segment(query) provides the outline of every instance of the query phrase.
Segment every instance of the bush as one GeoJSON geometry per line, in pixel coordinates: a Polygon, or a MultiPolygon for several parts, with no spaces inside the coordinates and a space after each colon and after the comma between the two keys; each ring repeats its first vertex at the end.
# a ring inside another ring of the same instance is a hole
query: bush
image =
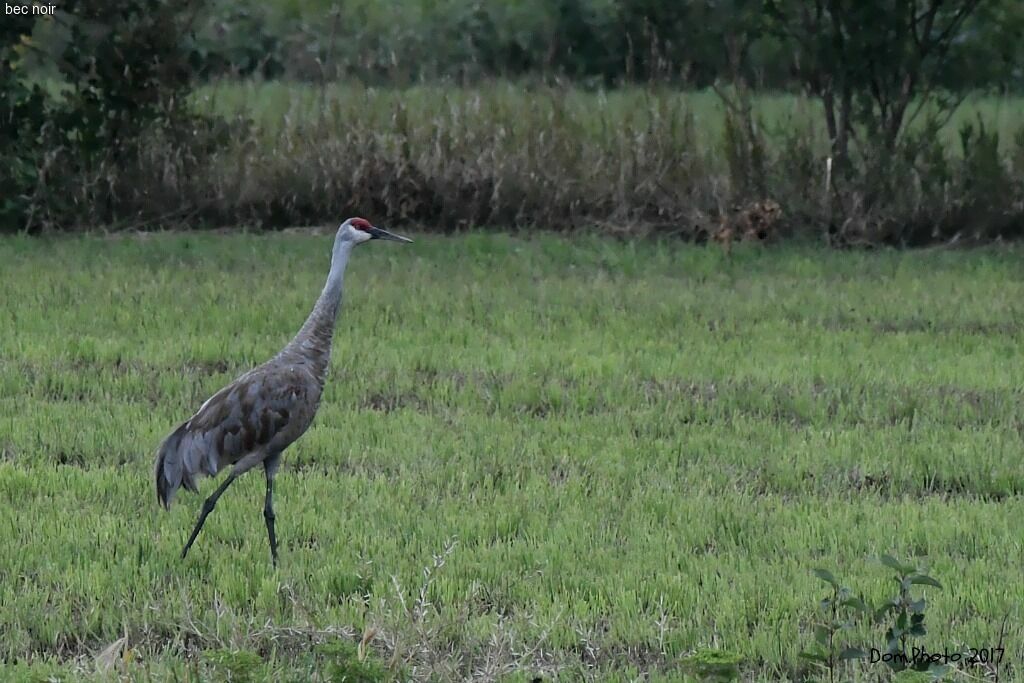
{"type": "Polygon", "coordinates": [[[892,151],[883,146],[854,149],[847,172],[827,183],[828,142],[812,114],[800,115],[804,105],[792,99],[790,108],[754,100],[752,124],[731,111],[724,119],[713,98],[639,89],[596,95],[569,88],[532,88],[492,85],[469,91],[451,88],[416,88],[389,92],[351,86],[324,90],[271,84],[250,90],[227,85],[207,93],[223,112],[232,111],[219,134],[224,145],[202,147],[164,133],[151,136],[137,158],[123,162],[133,182],[120,184],[113,210],[124,220],[160,222],[188,217],[190,224],[225,225],[244,223],[268,228],[334,222],[347,215],[372,215],[393,224],[413,223],[444,231],[479,226],[563,229],[602,227],[618,233],[675,235],[700,241],[738,208],[773,198],[782,207],[778,234],[827,239],[838,246],[885,244],[913,245],[953,239],[990,239],[1020,235],[1024,213],[1024,186],[1010,171],[1015,149],[973,123],[963,154],[931,124],[915,129],[892,151]],[[745,140],[749,130],[757,137],[752,145],[745,140]]]}
{"type": "Polygon", "coordinates": [[[257,680],[257,676],[263,665],[263,661],[259,655],[253,652],[242,650],[217,649],[204,652],[202,658],[205,663],[209,668],[215,680],[231,683],[248,683],[257,680]]]}
{"type": "MultiPolygon", "coordinates": [[[[742,208],[771,199],[780,205],[782,218],[770,235],[825,239],[838,246],[907,245],[1016,237],[1024,230],[1024,187],[1014,159],[1024,158],[1024,133],[1014,137],[971,119],[959,134],[947,135],[931,122],[912,129],[892,151],[883,146],[854,148],[845,174],[827,177],[828,142],[809,104],[792,98],[787,105],[754,96],[749,121],[743,109],[724,115],[714,96],[634,89],[595,94],[572,88],[522,88],[510,84],[483,86],[472,91],[453,88],[367,89],[355,86],[319,88],[274,84],[254,88],[229,85],[204,90],[199,116],[185,112],[153,118],[129,145],[101,152],[90,164],[57,164],[60,173],[48,176],[31,206],[31,225],[57,228],[248,225],[269,228],[336,222],[348,215],[369,215],[396,225],[410,223],[441,230],[487,227],[598,228],[619,234],[655,234],[702,240],[714,234],[742,208]]],[[[83,160],[60,147],[49,158],[83,160]]],[[[23,172],[30,180],[37,166],[28,163],[23,172]]]]}
{"type": "Polygon", "coordinates": [[[22,15],[6,17],[0,29],[0,113],[3,123],[0,127],[0,186],[4,190],[0,200],[0,229],[20,226],[32,205],[42,159],[43,149],[40,143],[38,129],[45,122],[46,98],[40,85],[25,82],[18,70],[19,55],[26,49],[21,37],[31,32],[33,18],[22,15]]]}
{"type": "Polygon", "coordinates": [[[707,683],[724,683],[739,679],[739,666],[742,660],[739,656],[726,650],[705,648],[696,651],[682,660],[682,669],[699,681],[707,683]]]}
{"type": "Polygon", "coordinates": [[[389,674],[382,663],[374,656],[361,656],[356,644],[339,640],[317,646],[316,652],[321,661],[318,667],[323,680],[333,683],[379,683],[395,680],[395,676],[389,674]]]}
{"type": "MultiPolygon", "coordinates": [[[[738,71],[749,83],[772,88],[792,87],[795,71],[809,64],[806,58],[793,59],[800,45],[764,26],[766,6],[796,13],[807,3],[797,0],[703,0],[684,2],[649,0],[518,0],[514,2],[481,2],[477,0],[310,0],[302,3],[291,0],[249,1],[213,0],[203,22],[207,29],[200,32],[202,48],[216,53],[227,40],[238,59],[212,65],[215,74],[244,74],[254,63],[247,47],[267,47],[269,62],[279,64],[286,78],[318,81],[352,76],[373,84],[409,83],[441,78],[463,83],[498,77],[567,78],[592,85],[659,80],[700,88],[735,75],[734,57],[723,43],[741,37],[748,39],[738,71]]],[[[965,23],[964,58],[944,69],[946,84],[1022,88],[1020,26],[1024,13],[1016,0],[988,0],[965,23]]],[[[865,34],[876,43],[891,31],[879,31],[877,22],[891,16],[903,21],[896,8],[905,9],[910,0],[872,5],[865,14],[875,22],[865,34]]],[[[956,3],[915,3],[914,14],[920,15],[927,6],[956,3]]],[[[807,24],[802,17],[783,22],[791,29],[807,24]]],[[[824,3],[821,7],[859,7],[862,3],[824,3]]],[[[832,40],[810,40],[806,44],[832,46],[832,40]]],[[[904,53],[889,51],[890,60],[904,53]]],[[[933,34],[942,34],[940,22],[933,34]]]]}
{"type": "Polygon", "coordinates": [[[196,11],[194,0],[68,0],[55,17],[16,19],[5,24],[0,35],[0,116],[14,124],[0,139],[0,158],[8,169],[8,186],[14,190],[0,207],[0,228],[31,230],[50,224],[61,224],[84,209],[101,220],[112,220],[120,184],[125,182],[141,138],[155,127],[169,128],[192,122],[183,98],[191,76],[187,50],[182,40],[196,11]]]}

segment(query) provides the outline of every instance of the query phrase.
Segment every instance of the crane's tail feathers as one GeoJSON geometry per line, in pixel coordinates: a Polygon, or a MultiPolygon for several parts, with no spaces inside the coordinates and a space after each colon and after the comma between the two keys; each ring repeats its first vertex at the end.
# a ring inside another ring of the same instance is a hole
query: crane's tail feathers
{"type": "Polygon", "coordinates": [[[216,473],[215,458],[201,457],[201,446],[206,445],[201,436],[190,432],[188,428],[189,423],[185,422],[167,437],[161,445],[157,453],[154,474],[158,503],[168,510],[179,487],[183,487],[194,493],[198,493],[197,480],[202,475],[212,475],[216,473]]]}
{"type": "Polygon", "coordinates": [[[182,461],[179,451],[181,440],[187,423],[183,423],[163,441],[157,453],[154,473],[155,477],[157,500],[165,509],[169,509],[177,488],[181,485],[182,473],[182,461]]]}

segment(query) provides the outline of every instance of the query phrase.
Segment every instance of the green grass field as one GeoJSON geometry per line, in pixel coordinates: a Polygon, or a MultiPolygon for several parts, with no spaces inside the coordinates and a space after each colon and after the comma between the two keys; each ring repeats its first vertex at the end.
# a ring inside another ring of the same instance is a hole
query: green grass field
{"type": "MultiPolygon", "coordinates": [[[[375,244],[360,248],[350,268],[329,383],[316,425],[286,453],[275,495],[283,562],[272,569],[262,519],[263,476],[251,472],[225,494],[186,562],[177,558],[202,501],[183,492],[169,514],[156,507],[151,455],[163,436],[225,382],[279,350],[304,320],[327,272],[330,237],[296,234],[0,239],[0,529],[0,658],[3,680],[311,680],[344,680],[343,667],[375,667],[404,679],[531,681],[536,673],[568,680],[680,680],[683,656],[707,646],[737,653],[744,680],[821,679],[797,654],[808,645],[824,586],[810,571],[823,566],[875,603],[892,596],[895,584],[876,558],[885,552],[926,566],[945,589],[926,588],[929,650],[995,647],[1005,621],[1003,681],[1023,675],[1021,569],[1024,559],[1023,271],[1021,250],[838,252],[810,248],[738,249],[729,260],[717,249],[655,242],[625,243],[591,237],[421,236],[414,245],[375,244]],[[369,658],[361,664],[336,649],[367,633],[369,658]]],[[[847,679],[890,680],[883,664],[847,668],[847,679]]],[[[881,632],[860,624],[849,640],[878,646],[881,632]]],[[[979,680],[985,672],[968,668],[954,680],[979,680]]]]}

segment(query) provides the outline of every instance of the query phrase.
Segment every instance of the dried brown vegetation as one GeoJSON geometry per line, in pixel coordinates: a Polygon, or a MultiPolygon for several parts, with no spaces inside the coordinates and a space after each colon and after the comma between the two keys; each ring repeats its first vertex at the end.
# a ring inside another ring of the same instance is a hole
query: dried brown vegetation
{"type": "Polygon", "coordinates": [[[772,199],[752,203],[745,208],[737,207],[730,213],[723,214],[715,231],[711,238],[722,245],[727,253],[730,249],[733,241],[764,242],[776,236],[783,214],[782,207],[772,199]]]}
{"type": "MultiPolygon", "coordinates": [[[[53,178],[49,192],[61,192],[76,214],[48,213],[46,204],[34,211],[34,229],[112,225],[114,229],[177,225],[212,227],[242,223],[267,228],[330,222],[348,214],[369,214],[393,224],[410,223],[437,229],[538,226],[558,230],[597,226],[615,234],[664,234],[699,240],[763,239],[799,235],[838,244],[920,244],[952,240],[981,241],[1018,236],[1024,226],[1024,132],[1011,141],[981,124],[960,125],[959,137],[929,129],[908,133],[894,151],[862,144],[834,176],[828,173],[828,141],[810,117],[788,116],[769,128],[753,113],[695,108],[679,93],[648,91],[602,94],[551,88],[524,90],[507,85],[471,91],[437,88],[384,91],[350,88],[330,93],[277,87],[256,95],[270,101],[227,107],[213,103],[213,125],[151,131],[139,147],[93,165],[86,178],[53,178]]],[[[233,91],[227,85],[208,97],[227,99],[233,91]]]]}

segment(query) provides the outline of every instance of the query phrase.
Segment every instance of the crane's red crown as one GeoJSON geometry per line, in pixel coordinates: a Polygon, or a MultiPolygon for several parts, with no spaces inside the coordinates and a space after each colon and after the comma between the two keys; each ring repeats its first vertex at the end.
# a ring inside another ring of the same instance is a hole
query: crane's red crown
{"type": "Polygon", "coordinates": [[[367,220],[360,217],[355,218],[351,219],[350,223],[352,227],[364,231],[368,229],[373,227],[371,223],[367,220]]]}

